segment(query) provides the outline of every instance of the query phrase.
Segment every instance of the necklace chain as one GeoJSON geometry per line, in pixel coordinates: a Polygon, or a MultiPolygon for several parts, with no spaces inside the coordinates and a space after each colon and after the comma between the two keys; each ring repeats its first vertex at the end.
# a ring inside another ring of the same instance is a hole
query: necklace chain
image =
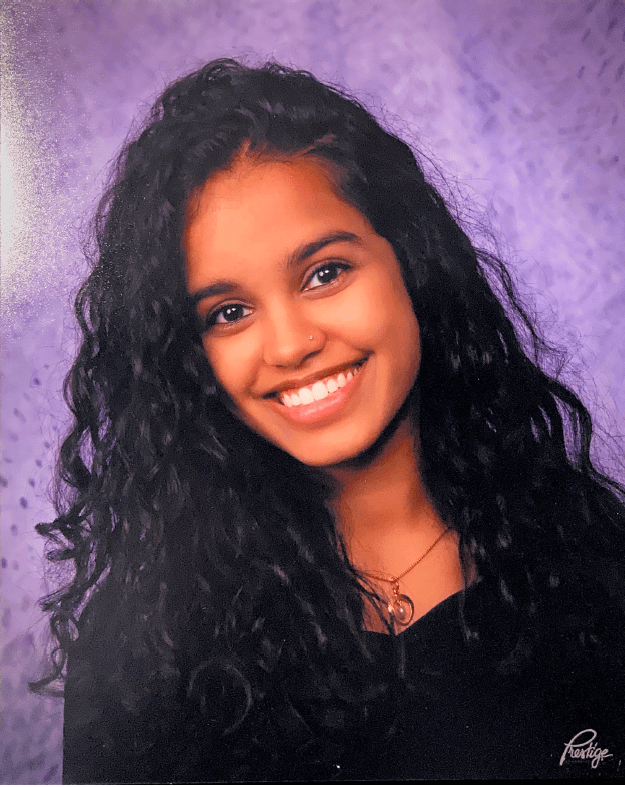
{"type": "Polygon", "coordinates": [[[449,527],[442,532],[421,556],[403,572],[395,577],[387,575],[379,574],[377,572],[363,571],[362,573],[374,579],[387,582],[393,585],[397,583],[409,573],[435,548],[445,535],[452,529],[449,527]]]}
{"type": "Polygon", "coordinates": [[[407,626],[412,622],[414,615],[414,604],[412,600],[409,596],[400,594],[399,585],[399,581],[414,569],[437,545],[450,530],[448,526],[435,540],[425,552],[410,566],[402,573],[394,577],[373,572],[362,571],[363,574],[373,579],[390,583],[391,587],[392,597],[388,601],[387,607],[391,620],[398,625],[403,627],[407,626]]]}

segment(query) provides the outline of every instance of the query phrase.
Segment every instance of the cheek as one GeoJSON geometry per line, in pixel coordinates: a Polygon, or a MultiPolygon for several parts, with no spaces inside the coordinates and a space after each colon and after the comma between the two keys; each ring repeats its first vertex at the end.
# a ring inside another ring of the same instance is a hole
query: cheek
{"type": "Polygon", "coordinates": [[[384,286],[374,289],[368,302],[369,308],[364,318],[364,323],[368,328],[372,341],[378,343],[388,351],[400,354],[398,360],[407,353],[412,354],[419,349],[419,326],[409,297],[403,285],[403,281],[392,280],[384,282],[384,286]]]}
{"type": "Polygon", "coordinates": [[[421,351],[419,325],[413,310],[412,304],[402,282],[401,289],[395,284],[387,302],[388,308],[384,310],[384,320],[378,325],[382,336],[380,343],[388,355],[396,382],[411,387],[417,375],[420,365],[421,351]]]}
{"type": "Polygon", "coordinates": [[[236,400],[246,388],[250,378],[251,359],[245,357],[250,354],[245,352],[245,346],[240,346],[236,341],[213,343],[206,339],[203,344],[206,355],[216,380],[219,385],[231,399],[236,400]]]}

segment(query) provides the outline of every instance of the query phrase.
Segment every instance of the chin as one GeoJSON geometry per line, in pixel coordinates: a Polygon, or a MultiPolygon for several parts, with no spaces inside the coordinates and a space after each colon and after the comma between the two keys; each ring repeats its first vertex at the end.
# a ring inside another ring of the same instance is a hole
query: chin
{"type": "Polygon", "coordinates": [[[356,469],[366,467],[399,440],[405,439],[410,442],[416,440],[417,431],[414,425],[415,421],[411,414],[410,396],[392,419],[384,427],[377,431],[367,439],[361,434],[359,440],[347,441],[343,440],[339,444],[331,445],[325,444],[318,446],[317,450],[311,450],[313,446],[302,447],[301,451],[289,451],[287,447],[282,448],[290,453],[299,461],[311,467],[333,469],[356,469]]]}
{"type": "Polygon", "coordinates": [[[331,451],[325,450],[321,450],[317,452],[309,452],[297,454],[291,454],[299,461],[306,465],[320,469],[347,466],[358,462],[359,457],[366,455],[369,451],[368,447],[351,449],[343,447],[339,450],[331,451]]]}
{"type": "Polygon", "coordinates": [[[386,427],[376,432],[367,439],[361,434],[358,439],[339,441],[335,444],[319,441],[318,445],[312,445],[316,441],[310,440],[306,446],[279,446],[300,462],[311,467],[333,469],[355,469],[366,467],[379,456],[394,438],[400,425],[409,420],[402,408],[386,427]]]}

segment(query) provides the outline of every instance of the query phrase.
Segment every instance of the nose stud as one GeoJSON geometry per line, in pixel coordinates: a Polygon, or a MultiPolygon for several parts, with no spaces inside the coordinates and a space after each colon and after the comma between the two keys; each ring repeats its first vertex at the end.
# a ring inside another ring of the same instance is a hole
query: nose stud
{"type": "Polygon", "coordinates": [[[311,340],[313,340],[313,335],[311,335],[309,336],[309,340],[313,341],[311,340]]]}

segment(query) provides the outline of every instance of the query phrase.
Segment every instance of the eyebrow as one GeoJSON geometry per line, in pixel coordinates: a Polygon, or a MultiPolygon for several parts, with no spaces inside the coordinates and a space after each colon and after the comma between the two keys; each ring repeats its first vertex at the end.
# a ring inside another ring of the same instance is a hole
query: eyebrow
{"type": "Polygon", "coordinates": [[[362,242],[359,236],[353,233],[345,231],[335,231],[327,234],[316,240],[303,245],[297,248],[289,257],[286,264],[287,269],[292,267],[308,259],[324,248],[335,243],[346,242],[357,244],[362,242]]]}
{"type": "MultiPolygon", "coordinates": [[[[291,268],[305,261],[329,245],[345,242],[358,245],[362,243],[361,237],[351,232],[343,231],[333,231],[315,240],[298,247],[287,259],[285,268],[291,268]]],[[[234,291],[238,287],[238,283],[232,280],[222,279],[202,288],[190,297],[194,308],[204,299],[221,295],[234,291]]]]}

